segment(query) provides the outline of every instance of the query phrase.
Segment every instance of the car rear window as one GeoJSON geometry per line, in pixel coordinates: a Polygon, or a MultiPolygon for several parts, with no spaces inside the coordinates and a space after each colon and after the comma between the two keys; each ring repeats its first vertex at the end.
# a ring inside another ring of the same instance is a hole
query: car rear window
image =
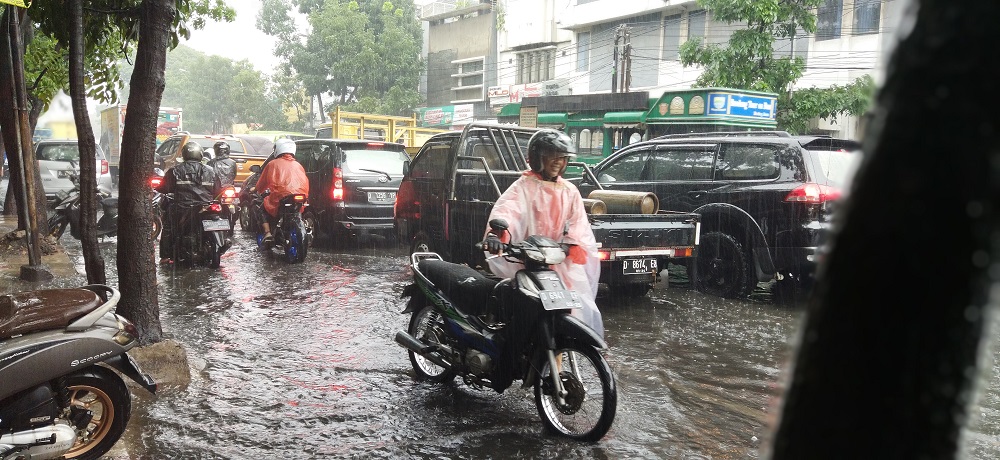
{"type": "Polygon", "coordinates": [[[366,173],[373,171],[397,175],[403,173],[403,165],[409,158],[405,151],[381,150],[373,150],[369,149],[361,150],[348,150],[344,150],[345,158],[342,164],[343,172],[366,173]]]}
{"type": "MultiPolygon", "coordinates": [[[[80,154],[77,143],[67,143],[65,144],[40,144],[36,153],[36,160],[74,162],[79,161],[80,154]]],[[[105,158],[103,151],[100,146],[96,146],[95,155],[98,160],[104,160],[105,158]]]]}
{"type": "Polygon", "coordinates": [[[859,163],[861,156],[859,152],[837,151],[809,151],[816,158],[816,162],[819,166],[826,179],[825,183],[834,186],[841,187],[848,183],[859,163]]]}
{"type": "MultiPolygon", "coordinates": [[[[242,143],[234,140],[226,139],[227,144],[229,144],[230,148],[230,154],[245,154],[242,143]]],[[[204,149],[213,148],[214,144],[224,139],[200,138],[202,139],[191,139],[194,141],[204,149]]]]}

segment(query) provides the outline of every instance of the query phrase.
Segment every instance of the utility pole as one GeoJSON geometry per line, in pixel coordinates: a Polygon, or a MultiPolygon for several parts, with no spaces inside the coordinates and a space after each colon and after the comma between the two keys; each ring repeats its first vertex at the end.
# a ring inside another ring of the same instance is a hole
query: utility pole
{"type": "Polygon", "coordinates": [[[631,80],[631,54],[632,48],[630,42],[630,29],[627,24],[622,24],[616,29],[613,53],[612,80],[611,93],[624,92],[628,92],[631,80]]]}
{"type": "Polygon", "coordinates": [[[618,84],[619,42],[620,40],[623,25],[619,26],[615,33],[613,53],[612,77],[611,80],[611,93],[617,93],[618,84]]]}
{"type": "Polygon", "coordinates": [[[630,29],[627,25],[623,25],[623,45],[622,60],[621,83],[622,92],[629,92],[631,81],[631,60],[632,48],[630,42],[630,29]]]}

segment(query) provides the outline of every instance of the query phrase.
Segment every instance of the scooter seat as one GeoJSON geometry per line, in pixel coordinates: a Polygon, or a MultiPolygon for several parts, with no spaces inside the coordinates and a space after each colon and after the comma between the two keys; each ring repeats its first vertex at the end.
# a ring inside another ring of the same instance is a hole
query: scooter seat
{"type": "Polygon", "coordinates": [[[29,291],[0,296],[0,339],[38,331],[64,328],[75,320],[99,307],[103,302],[95,292],[85,289],[75,288],[71,289],[52,289],[29,291]]]}
{"type": "Polygon", "coordinates": [[[499,283],[500,279],[490,279],[478,271],[464,264],[457,264],[435,259],[425,259],[418,262],[418,269],[458,307],[467,314],[478,315],[486,314],[490,295],[494,287],[499,283]]]}

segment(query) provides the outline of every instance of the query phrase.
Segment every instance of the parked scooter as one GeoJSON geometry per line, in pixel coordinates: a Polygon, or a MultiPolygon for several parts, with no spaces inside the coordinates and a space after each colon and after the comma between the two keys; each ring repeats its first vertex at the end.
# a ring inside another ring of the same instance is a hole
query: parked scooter
{"type": "MultiPolygon", "coordinates": [[[[48,221],[49,235],[58,240],[69,226],[71,237],[79,240],[81,236],[81,193],[78,175],[73,174],[69,177],[75,186],[70,190],[62,190],[57,192],[52,214],[48,221]]],[[[117,232],[118,210],[118,197],[113,197],[111,191],[102,187],[98,187],[98,198],[102,208],[102,213],[96,224],[97,237],[115,236],[117,232]]]]}
{"type": "Polygon", "coordinates": [[[81,288],[40,290],[0,296],[0,459],[98,459],[110,450],[122,435],[130,418],[131,398],[129,390],[117,371],[133,380],[149,392],[155,393],[157,386],[126,353],[136,345],[138,331],[129,321],[113,313],[121,295],[116,289],[102,285],[89,285],[81,288]]]}
{"type": "MultiPolygon", "coordinates": [[[[279,202],[278,215],[278,223],[272,231],[274,240],[273,246],[282,249],[288,263],[296,263],[304,261],[312,241],[312,228],[308,226],[302,217],[303,209],[308,206],[307,197],[303,194],[293,194],[285,197],[279,202]]],[[[261,194],[254,194],[254,206],[262,207],[264,198],[270,194],[270,190],[266,190],[261,194]]],[[[269,252],[272,247],[263,241],[264,234],[257,234],[258,245],[269,252]]],[[[261,228],[259,223],[254,222],[257,228],[261,228]]],[[[263,215],[263,210],[258,208],[263,215]]]]}
{"type": "MultiPolygon", "coordinates": [[[[225,205],[232,203],[236,191],[231,187],[226,187],[214,201],[183,213],[170,213],[180,220],[171,224],[175,225],[173,235],[174,261],[179,264],[191,264],[207,266],[211,268],[219,268],[221,264],[221,257],[232,245],[232,227],[231,222],[225,210],[225,205]]],[[[163,197],[169,200],[173,199],[172,194],[164,194],[163,197]]]]}
{"type": "MultiPolygon", "coordinates": [[[[395,340],[409,350],[410,361],[417,377],[434,382],[447,382],[459,374],[466,385],[503,392],[516,380],[522,380],[525,388],[533,386],[537,410],[545,425],[552,432],[578,440],[595,441],[603,437],[611,427],[617,408],[617,389],[614,375],[601,352],[608,346],[594,330],[570,314],[571,310],[583,306],[577,293],[566,288],[558,274],[549,266],[560,263],[566,258],[566,248],[546,236],[530,236],[522,242],[504,245],[504,259],[525,264],[512,278],[501,280],[489,278],[467,265],[446,262],[435,252],[417,252],[410,255],[414,281],[402,294],[410,299],[403,313],[411,313],[408,330],[396,332],[395,340]]],[[[498,236],[507,230],[507,223],[500,218],[489,223],[498,236]]]]}

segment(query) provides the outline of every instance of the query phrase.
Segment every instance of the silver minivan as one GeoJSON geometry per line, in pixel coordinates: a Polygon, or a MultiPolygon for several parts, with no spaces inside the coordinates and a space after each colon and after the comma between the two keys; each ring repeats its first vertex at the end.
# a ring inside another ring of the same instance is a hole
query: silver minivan
{"type": "MultiPolygon", "coordinates": [[[[55,140],[49,139],[40,141],[35,144],[35,155],[39,165],[39,171],[42,181],[42,185],[48,201],[54,201],[57,193],[61,191],[69,191],[75,187],[69,176],[79,174],[80,169],[79,165],[80,157],[77,139],[69,139],[55,140]]],[[[97,186],[110,192],[112,185],[112,180],[109,169],[109,164],[103,150],[97,144],[96,154],[97,186]]]]}

